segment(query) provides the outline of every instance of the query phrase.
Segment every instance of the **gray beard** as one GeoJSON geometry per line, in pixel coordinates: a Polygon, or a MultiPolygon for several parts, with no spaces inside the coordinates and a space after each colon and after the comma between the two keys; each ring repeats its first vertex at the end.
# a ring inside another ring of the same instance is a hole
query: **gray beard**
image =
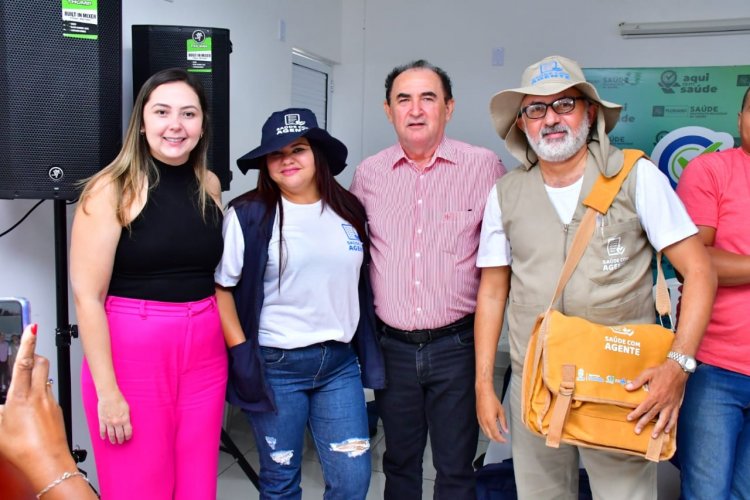
{"type": "Polygon", "coordinates": [[[539,139],[535,141],[530,136],[526,131],[527,140],[532,149],[540,159],[550,162],[561,162],[567,160],[576,154],[580,149],[586,145],[590,127],[590,121],[587,114],[586,114],[577,132],[574,134],[570,127],[561,123],[553,127],[546,127],[541,129],[539,133],[539,139]],[[567,133],[563,139],[548,142],[544,137],[544,133],[556,132],[565,131],[567,133]]]}

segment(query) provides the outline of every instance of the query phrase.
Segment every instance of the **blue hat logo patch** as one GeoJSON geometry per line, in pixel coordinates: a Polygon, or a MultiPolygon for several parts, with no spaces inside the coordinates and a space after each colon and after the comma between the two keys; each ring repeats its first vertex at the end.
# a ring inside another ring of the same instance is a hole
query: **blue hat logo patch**
{"type": "Polygon", "coordinates": [[[540,64],[539,70],[539,74],[531,79],[531,86],[546,80],[557,79],[571,80],[570,74],[560,65],[558,61],[553,59],[544,63],[540,64]]]}

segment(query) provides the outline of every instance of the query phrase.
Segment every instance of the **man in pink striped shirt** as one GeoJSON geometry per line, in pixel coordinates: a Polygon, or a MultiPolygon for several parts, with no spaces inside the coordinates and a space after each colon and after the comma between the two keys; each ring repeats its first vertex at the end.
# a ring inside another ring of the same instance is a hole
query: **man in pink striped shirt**
{"type": "Polygon", "coordinates": [[[446,138],[444,133],[454,109],[450,78],[443,70],[421,60],[393,69],[386,79],[385,113],[396,131],[399,143],[364,160],[356,170],[351,189],[367,210],[372,249],[371,276],[382,347],[386,363],[387,388],[376,392],[377,409],[383,421],[386,443],[383,466],[386,477],[385,496],[386,500],[422,498],[422,457],[429,432],[436,471],[435,498],[475,499],[472,463],[476,450],[478,429],[475,411],[473,321],[479,277],[475,264],[484,204],[483,196],[505,171],[496,154],[488,150],[446,138]]]}

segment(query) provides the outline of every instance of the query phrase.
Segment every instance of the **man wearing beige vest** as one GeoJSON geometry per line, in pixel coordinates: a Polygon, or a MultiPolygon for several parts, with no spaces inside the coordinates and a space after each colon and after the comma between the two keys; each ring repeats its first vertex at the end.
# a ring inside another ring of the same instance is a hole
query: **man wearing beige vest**
{"type": "MultiPolygon", "coordinates": [[[[563,444],[558,449],[546,447],[544,439],[525,429],[520,416],[521,377],[528,340],[537,316],[547,308],[568,249],[586,208],[581,203],[600,173],[611,178],[622,168],[623,152],[610,145],[607,135],[616,125],[622,106],[602,100],[575,61],[554,55],[526,68],[520,88],[498,92],[491,101],[491,113],[496,129],[520,165],[502,178],[489,194],[483,221],[477,265],[482,268],[475,323],[477,414],[482,431],[491,439],[503,442],[509,429],[493,385],[494,360],[507,302],[507,313],[512,365],[510,426],[516,483],[520,499],[577,499],[579,458],[587,470],[595,499],[656,499],[656,465],[638,457],[563,444]]],[[[638,434],[649,420],[657,420],[653,433],[669,432],[676,424],[685,383],[695,365],[694,357],[707,323],[716,286],[716,277],[695,227],[664,176],[650,160],[639,159],[606,215],[597,215],[597,229],[556,307],[564,313],[604,324],[645,323],[655,320],[650,263],[654,249],[661,250],[684,278],[682,315],[669,358],[645,371],[625,387],[635,391],[648,383],[648,398],[627,416],[638,434]]]]}

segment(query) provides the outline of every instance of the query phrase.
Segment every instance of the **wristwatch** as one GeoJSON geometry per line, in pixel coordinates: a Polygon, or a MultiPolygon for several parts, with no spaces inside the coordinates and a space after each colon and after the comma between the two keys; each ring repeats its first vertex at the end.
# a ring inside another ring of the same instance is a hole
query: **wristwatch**
{"type": "Polygon", "coordinates": [[[691,356],[674,351],[670,351],[667,356],[667,358],[673,360],[678,363],[684,372],[689,373],[694,373],[697,365],[695,358],[691,356]]]}

